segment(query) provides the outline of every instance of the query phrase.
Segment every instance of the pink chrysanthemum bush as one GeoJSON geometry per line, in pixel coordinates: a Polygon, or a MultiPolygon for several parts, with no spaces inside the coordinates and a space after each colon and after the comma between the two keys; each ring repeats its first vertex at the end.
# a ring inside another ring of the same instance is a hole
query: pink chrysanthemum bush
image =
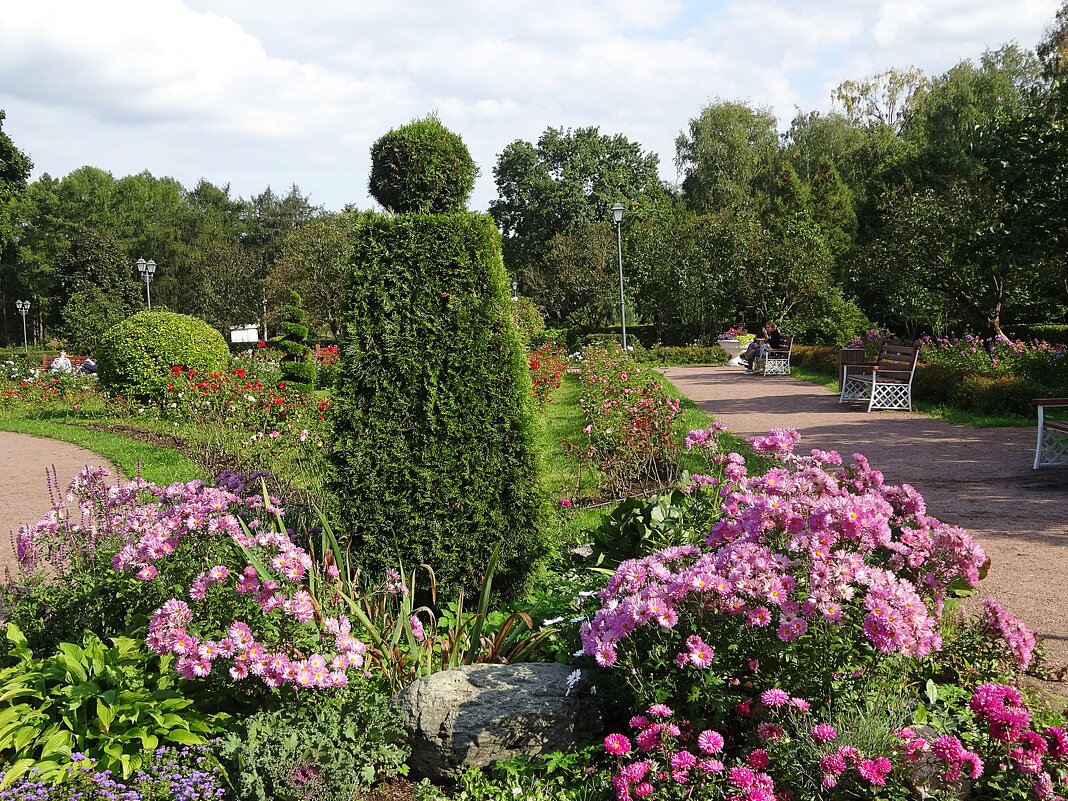
{"type": "Polygon", "coordinates": [[[71,549],[112,552],[111,569],[144,586],[144,595],[163,601],[149,615],[146,641],[157,654],[174,654],[176,670],[187,680],[222,676],[225,681],[248,681],[269,687],[330,688],[346,685],[353,670],[362,674],[366,646],[354,636],[350,621],[338,608],[325,608],[313,598],[309,588],[337,576],[337,569],[318,563],[286,533],[277,499],[264,494],[241,495],[224,488],[206,486],[197,481],[158,487],[140,478],[108,484],[108,470],[89,467],[73,481],[67,497],[78,504],[80,519],[76,521],[59,507],[36,526],[22,528],[16,538],[19,561],[29,571],[45,561],[62,568],[71,558],[71,549]],[[179,564],[179,574],[168,569],[179,564]]]}
{"type": "Polygon", "coordinates": [[[957,793],[967,782],[979,787],[1004,786],[1050,798],[1063,791],[1064,763],[1060,756],[1045,760],[1043,779],[1027,760],[1031,753],[1058,754],[1058,729],[1032,733],[1028,754],[1002,749],[1005,769],[990,770],[994,731],[977,726],[976,683],[992,676],[1010,677],[1032,663],[1035,636],[996,602],[988,602],[981,620],[963,627],[947,626],[946,601],[974,589],[986,569],[986,553],[965,530],[930,517],[922,497],[909,485],[892,486],[858,453],[848,466],[834,453],[794,454],[797,432],[781,429],[752,442],[757,451],[777,456],[780,466],[752,477],[738,454],[722,455],[723,480],[697,490],[719,494],[719,514],[701,545],[678,545],[621,564],[600,595],[601,607],[582,628],[583,651],[622,682],[645,713],[605,741],[606,752],[620,760],[612,781],[620,801],[638,798],[907,798],[916,793],[957,793]],[[701,737],[722,747],[702,753],[701,737]],[[1015,771],[1012,781],[995,780],[1015,771]]]}

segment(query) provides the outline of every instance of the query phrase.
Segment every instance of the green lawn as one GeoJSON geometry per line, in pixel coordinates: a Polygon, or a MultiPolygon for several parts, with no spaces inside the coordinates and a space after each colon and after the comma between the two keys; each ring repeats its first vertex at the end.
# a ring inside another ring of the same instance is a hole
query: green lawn
{"type": "Polygon", "coordinates": [[[0,430],[15,432],[64,441],[84,448],[100,455],[116,466],[125,477],[132,477],[140,468],[140,475],[152,483],[166,485],[174,482],[206,478],[193,462],[176,450],[135,440],[119,434],[88,429],[81,426],[47,420],[12,417],[0,420],[0,430]]]}

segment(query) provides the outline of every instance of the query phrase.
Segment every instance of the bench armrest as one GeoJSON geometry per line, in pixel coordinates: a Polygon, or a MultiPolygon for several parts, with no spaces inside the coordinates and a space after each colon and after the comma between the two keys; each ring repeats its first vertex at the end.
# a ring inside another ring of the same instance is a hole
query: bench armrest
{"type": "Polygon", "coordinates": [[[1068,406],[1068,398],[1040,398],[1032,400],[1034,405],[1039,407],[1050,406],[1048,407],[1068,406]]]}

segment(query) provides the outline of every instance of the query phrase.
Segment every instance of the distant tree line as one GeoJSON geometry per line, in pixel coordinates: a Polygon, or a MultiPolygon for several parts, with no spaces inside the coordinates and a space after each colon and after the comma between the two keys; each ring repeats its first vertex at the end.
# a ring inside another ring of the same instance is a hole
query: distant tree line
{"type": "MultiPolygon", "coordinates": [[[[844,82],[833,92],[831,112],[798,112],[783,135],[769,108],[717,99],[691,119],[676,139],[677,185],[659,181],[659,157],[623,136],[603,134],[598,128],[548,128],[535,143],[517,140],[502,150],[493,171],[498,193],[489,210],[504,236],[505,263],[526,303],[534,303],[550,325],[594,328],[618,322],[618,267],[612,204],[626,207],[622,228],[628,311],[669,341],[709,340],[729,326],[777,319],[806,342],[840,342],[874,321],[902,333],[963,331],[998,333],[1025,324],[1065,320],[1068,300],[1068,0],[1064,1],[1034,52],[1011,43],[931,77],[909,67],[844,82]]],[[[58,179],[46,174],[29,183],[32,164],[4,132],[0,109],[0,344],[22,339],[14,299],[31,299],[35,336],[62,336],[88,349],[104,329],[141,307],[143,292],[132,264],[141,256],[160,265],[152,289],[153,304],[201,317],[221,330],[253,321],[277,324],[291,289],[302,296],[313,336],[340,336],[339,284],[351,253],[348,212],[328,213],[294,187],[281,196],[269,188],[247,200],[204,180],[192,188],[147,173],[119,178],[89,165],[58,179]]]]}
{"type": "Polygon", "coordinates": [[[930,78],[912,67],[843,82],[834,92],[831,112],[798,112],[784,135],[769,108],[717,99],[692,119],[675,141],[679,185],[660,184],[657,157],[624,137],[603,135],[597,128],[546,130],[537,142],[514,141],[499,157],[494,171],[499,197],[489,208],[505,236],[505,262],[522,289],[545,313],[548,325],[595,327],[618,323],[618,277],[611,205],[624,203],[623,238],[628,308],[667,340],[710,339],[729,326],[777,319],[808,341],[840,342],[873,321],[905,333],[972,330],[994,334],[1021,324],[1063,320],[1068,306],[1068,129],[1068,5],[1065,1],[1035,52],[1011,43],[930,78]]]}

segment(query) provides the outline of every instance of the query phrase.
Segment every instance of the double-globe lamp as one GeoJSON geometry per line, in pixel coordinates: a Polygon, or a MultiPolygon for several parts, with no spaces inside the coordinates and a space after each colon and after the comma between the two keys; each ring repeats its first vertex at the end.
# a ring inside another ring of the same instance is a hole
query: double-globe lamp
{"type": "Polygon", "coordinates": [[[141,278],[145,282],[146,288],[147,306],[151,311],[151,302],[150,285],[157,267],[156,263],[152,260],[147,260],[140,258],[136,261],[136,266],[141,278]]]}
{"type": "Polygon", "coordinates": [[[26,318],[30,311],[31,305],[31,301],[16,300],[15,302],[17,310],[22,317],[24,336],[24,348],[27,355],[28,355],[28,343],[26,322],[26,318]]]}

